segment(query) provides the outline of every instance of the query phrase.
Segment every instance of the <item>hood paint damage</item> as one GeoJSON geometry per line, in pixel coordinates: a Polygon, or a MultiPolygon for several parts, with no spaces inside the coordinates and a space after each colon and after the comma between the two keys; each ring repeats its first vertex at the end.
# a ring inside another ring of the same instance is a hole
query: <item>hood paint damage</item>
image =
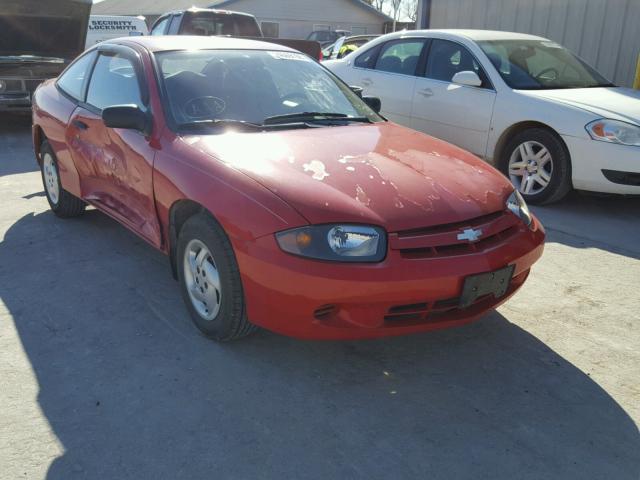
{"type": "Polygon", "coordinates": [[[445,142],[391,123],[315,128],[282,132],[240,133],[230,132],[219,135],[185,137],[185,141],[193,147],[248,175],[280,197],[312,223],[354,222],[380,225],[393,232],[463,221],[505,209],[505,200],[513,189],[507,179],[486,163],[467,152],[445,142]]]}

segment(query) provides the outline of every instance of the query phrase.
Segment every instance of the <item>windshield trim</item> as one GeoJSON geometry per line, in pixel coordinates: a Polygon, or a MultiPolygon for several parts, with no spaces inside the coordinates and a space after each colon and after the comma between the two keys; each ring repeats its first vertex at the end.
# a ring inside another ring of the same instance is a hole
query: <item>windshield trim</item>
{"type": "MultiPolygon", "coordinates": [[[[612,82],[578,55],[562,45],[557,44],[562,50],[572,57],[591,75],[594,73],[604,81],[593,85],[582,85],[578,86],[572,85],[538,85],[522,86],[514,85],[510,78],[506,76],[493,62],[485,49],[485,45],[500,44],[504,45],[504,42],[523,42],[528,44],[539,43],[537,44],[552,43],[557,43],[547,39],[533,40],[507,39],[481,40],[475,41],[482,52],[488,63],[510,89],[515,90],[529,91],[550,90],[562,90],[592,88],[618,88],[619,86],[612,82]]],[[[528,76],[535,81],[535,79],[527,72],[528,76]]]]}
{"type": "MultiPolygon", "coordinates": [[[[171,131],[177,135],[181,135],[187,133],[180,127],[180,123],[175,120],[168,101],[168,95],[162,74],[157,54],[176,52],[203,51],[237,51],[280,52],[291,52],[292,50],[283,48],[279,50],[274,43],[274,48],[265,49],[247,48],[203,48],[191,49],[181,48],[162,50],[149,52],[153,72],[164,119],[164,122],[171,131]]],[[[294,52],[304,54],[324,70],[336,83],[340,85],[358,99],[366,108],[370,110],[375,119],[372,123],[386,122],[388,121],[381,113],[377,113],[372,109],[350,88],[348,84],[326,67],[310,56],[300,52],[294,52]]],[[[279,128],[272,130],[286,130],[288,125],[293,129],[297,129],[300,122],[290,122],[292,123],[278,125],[279,128]]],[[[352,126],[355,124],[346,122],[341,125],[325,125],[317,124],[313,127],[320,128],[335,128],[338,126],[352,126]]],[[[365,126],[370,125],[365,123],[360,123],[355,125],[365,126]]],[[[248,133],[259,133],[265,130],[255,130],[257,131],[248,133]]]]}

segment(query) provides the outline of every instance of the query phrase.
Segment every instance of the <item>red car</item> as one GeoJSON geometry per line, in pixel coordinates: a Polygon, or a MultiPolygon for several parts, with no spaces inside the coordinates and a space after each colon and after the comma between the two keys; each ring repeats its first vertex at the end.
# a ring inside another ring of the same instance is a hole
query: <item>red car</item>
{"type": "Polygon", "coordinates": [[[88,203],[110,216],[168,255],[189,312],[198,328],[213,339],[228,340],[248,334],[258,326],[300,338],[336,339],[376,337],[409,333],[465,324],[499,305],[521,287],[543,250],[544,230],[506,178],[485,163],[457,147],[386,121],[378,113],[380,100],[361,97],[313,59],[288,48],[244,39],[169,37],[133,37],[101,43],[78,58],[57,79],[45,82],[35,93],[33,105],[33,139],[50,207],[60,218],[81,215],[88,203]]]}

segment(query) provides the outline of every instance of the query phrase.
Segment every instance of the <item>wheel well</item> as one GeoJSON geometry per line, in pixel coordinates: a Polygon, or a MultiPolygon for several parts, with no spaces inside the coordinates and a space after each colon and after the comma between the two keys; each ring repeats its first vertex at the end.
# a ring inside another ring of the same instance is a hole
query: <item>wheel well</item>
{"type": "Polygon", "coordinates": [[[203,212],[210,214],[203,206],[196,202],[187,199],[175,202],[170,209],[169,220],[169,257],[173,276],[177,280],[177,270],[176,253],[178,237],[183,225],[188,219],[197,214],[203,212]]]}
{"type": "Polygon", "coordinates": [[[37,125],[34,128],[34,140],[33,138],[34,146],[34,150],[37,162],[41,166],[41,147],[43,143],[46,139],[46,136],[43,131],[41,127],[37,125]]]}
{"type": "Polygon", "coordinates": [[[501,162],[503,153],[506,146],[512,137],[525,130],[536,128],[541,128],[547,130],[558,138],[564,146],[568,153],[566,145],[558,133],[552,128],[544,123],[533,121],[525,121],[513,125],[504,131],[496,144],[493,157],[493,165],[500,170],[501,166],[501,162]]]}

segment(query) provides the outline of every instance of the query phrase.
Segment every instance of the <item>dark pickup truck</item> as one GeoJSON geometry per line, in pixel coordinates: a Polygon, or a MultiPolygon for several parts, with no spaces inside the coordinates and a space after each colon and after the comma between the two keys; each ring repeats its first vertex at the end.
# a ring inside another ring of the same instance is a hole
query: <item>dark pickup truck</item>
{"type": "Polygon", "coordinates": [[[84,48],[92,0],[0,0],[0,111],[29,111],[31,107],[31,96],[37,87],[43,80],[57,76],[84,48]]]}
{"type": "Polygon", "coordinates": [[[322,52],[319,42],[306,40],[287,39],[264,37],[256,18],[252,15],[244,13],[217,9],[190,8],[190,9],[169,12],[158,18],[151,28],[150,35],[188,35],[211,36],[228,36],[255,39],[287,46],[302,52],[318,60],[322,60],[322,52]]]}

